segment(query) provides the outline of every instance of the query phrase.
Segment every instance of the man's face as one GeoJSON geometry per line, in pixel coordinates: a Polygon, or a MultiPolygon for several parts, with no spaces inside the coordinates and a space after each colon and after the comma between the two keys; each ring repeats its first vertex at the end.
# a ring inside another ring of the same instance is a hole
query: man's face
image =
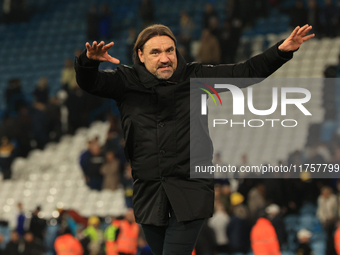
{"type": "Polygon", "coordinates": [[[18,241],[19,237],[17,232],[15,231],[14,230],[11,234],[11,241],[16,242],[18,241]]]}
{"type": "Polygon", "coordinates": [[[155,36],[147,41],[144,45],[143,53],[141,50],[138,51],[138,55],[140,60],[145,66],[148,71],[154,75],[159,79],[168,79],[172,76],[175,71],[177,67],[177,58],[175,44],[171,38],[167,36],[155,36]]]}
{"type": "Polygon", "coordinates": [[[32,242],[34,238],[32,233],[29,232],[25,234],[24,237],[25,241],[28,242],[32,242]]]}

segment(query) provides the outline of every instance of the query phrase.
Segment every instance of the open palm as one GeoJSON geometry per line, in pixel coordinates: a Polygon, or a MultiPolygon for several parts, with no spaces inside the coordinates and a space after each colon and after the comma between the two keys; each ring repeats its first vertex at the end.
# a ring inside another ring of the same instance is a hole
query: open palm
{"type": "Polygon", "coordinates": [[[302,27],[298,26],[297,26],[288,38],[279,46],[279,50],[284,51],[294,51],[298,49],[302,43],[310,39],[316,35],[314,34],[313,34],[306,36],[306,35],[312,28],[312,26],[310,26],[307,24],[302,27]]]}
{"type": "Polygon", "coordinates": [[[91,47],[90,43],[86,42],[86,46],[87,52],[86,54],[89,59],[91,59],[101,61],[107,61],[111,62],[115,64],[119,64],[120,62],[119,60],[113,57],[108,54],[108,50],[115,44],[112,42],[110,43],[105,45],[104,41],[101,41],[98,45],[96,41],[94,41],[91,47]]]}

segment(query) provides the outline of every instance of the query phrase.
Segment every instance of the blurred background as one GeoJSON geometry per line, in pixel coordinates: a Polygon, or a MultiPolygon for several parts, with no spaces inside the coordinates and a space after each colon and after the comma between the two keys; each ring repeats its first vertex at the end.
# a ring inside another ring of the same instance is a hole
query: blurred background
{"type": "MultiPolygon", "coordinates": [[[[109,53],[120,60],[122,64],[132,65],[132,49],[138,33],[149,24],[159,23],[169,26],[178,40],[178,49],[188,62],[197,61],[206,64],[237,63],[261,52],[289,35],[296,25],[311,24],[316,37],[305,44],[294,55],[294,59],[271,76],[278,78],[319,78],[318,84],[305,84],[315,99],[312,108],[315,113],[310,121],[303,123],[303,135],[288,134],[292,143],[283,144],[276,133],[267,137],[268,129],[255,134],[246,129],[228,137],[217,145],[215,163],[239,162],[239,165],[250,165],[249,160],[260,159],[265,163],[290,164],[315,163],[340,164],[340,85],[337,78],[340,74],[339,56],[340,44],[340,1],[334,0],[174,0],[170,1],[150,0],[131,0],[127,1],[103,0],[0,0],[0,177],[0,255],[18,254],[47,255],[58,254],[61,244],[72,241],[79,249],[79,254],[110,254],[111,248],[120,243],[125,222],[133,224],[134,220],[131,216],[133,182],[130,165],[126,162],[123,151],[124,143],[119,114],[115,101],[95,97],[81,90],[76,83],[73,61],[84,49],[85,42],[102,41],[116,43],[109,53]],[[242,138],[243,148],[222,151],[225,143],[234,144],[242,138]],[[266,150],[259,150],[256,146],[267,143],[266,150]]],[[[215,191],[216,198],[214,217],[208,220],[203,228],[195,250],[196,254],[238,254],[264,254],[260,242],[265,243],[273,249],[271,254],[340,254],[340,220],[340,182],[336,179],[312,179],[306,174],[299,179],[280,178],[274,179],[233,178],[216,180],[215,191]]],[[[134,249],[129,254],[151,254],[141,230],[133,242],[134,249]]],[[[117,68],[112,63],[101,63],[100,70],[117,68]]]]}

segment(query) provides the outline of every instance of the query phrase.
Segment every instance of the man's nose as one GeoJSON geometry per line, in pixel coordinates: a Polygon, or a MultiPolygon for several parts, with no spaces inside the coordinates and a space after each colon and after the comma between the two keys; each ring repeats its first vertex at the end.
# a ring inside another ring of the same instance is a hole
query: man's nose
{"type": "Polygon", "coordinates": [[[160,62],[165,63],[169,62],[169,59],[166,53],[162,53],[160,56],[160,62]]]}

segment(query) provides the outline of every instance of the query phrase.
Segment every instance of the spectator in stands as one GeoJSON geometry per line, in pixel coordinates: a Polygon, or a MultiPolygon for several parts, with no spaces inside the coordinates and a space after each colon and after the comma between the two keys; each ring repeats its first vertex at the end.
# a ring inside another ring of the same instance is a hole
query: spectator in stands
{"type": "Polygon", "coordinates": [[[262,209],[264,209],[266,205],[265,194],[266,194],[265,187],[262,183],[257,183],[256,186],[251,189],[248,194],[247,199],[247,203],[249,210],[252,221],[257,215],[257,212],[262,209]]]}
{"type": "Polygon", "coordinates": [[[279,241],[280,249],[286,243],[287,239],[287,234],[285,224],[282,217],[281,209],[278,205],[274,204],[270,204],[267,208],[266,206],[265,212],[267,213],[267,218],[269,219],[273,226],[277,235],[278,241],[279,241]]]}
{"type": "Polygon", "coordinates": [[[224,11],[224,13],[227,18],[233,17],[236,9],[236,4],[238,4],[234,1],[236,0],[229,0],[231,1],[227,1],[226,4],[224,11]]]}
{"type": "Polygon", "coordinates": [[[223,204],[224,208],[228,215],[229,215],[232,213],[231,196],[231,187],[229,182],[228,179],[224,179],[219,182],[221,183],[220,190],[220,195],[218,200],[223,204]]]}
{"type": "Polygon", "coordinates": [[[31,144],[32,122],[32,117],[30,114],[28,107],[24,106],[22,106],[19,111],[18,115],[13,119],[13,123],[12,130],[14,136],[18,143],[18,156],[22,157],[26,157],[31,149],[31,144]]]}
{"type": "Polygon", "coordinates": [[[126,40],[126,54],[127,58],[126,58],[128,62],[127,63],[128,65],[132,65],[133,64],[131,56],[132,56],[133,52],[133,50],[134,44],[137,38],[137,33],[135,28],[131,27],[130,27],[128,31],[128,36],[126,40]]]}
{"type": "Polygon", "coordinates": [[[67,227],[65,229],[60,230],[61,235],[57,237],[54,244],[55,250],[57,255],[63,255],[67,254],[72,255],[83,255],[84,252],[81,244],[78,239],[77,239],[72,235],[71,230],[67,227]]]}
{"type": "Polygon", "coordinates": [[[222,195],[221,188],[221,183],[217,181],[215,181],[214,189],[215,197],[215,204],[216,202],[216,201],[221,202],[221,193],[222,195]]]}
{"type": "Polygon", "coordinates": [[[294,27],[299,26],[308,22],[307,19],[307,11],[304,7],[303,1],[302,0],[298,0],[297,2],[296,0],[295,6],[292,8],[291,13],[291,26],[294,27]]]}
{"type": "Polygon", "coordinates": [[[191,55],[190,52],[188,52],[186,48],[184,47],[186,46],[180,45],[179,45],[177,49],[183,57],[187,63],[189,63],[193,61],[194,61],[194,60],[191,55]]]}
{"type": "Polygon", "coordinates": [[[336,197],[333,193],[332,189],[329,186],[325,186],[321,188],[321,193],[318,198],[317,203],[318,201],[317,216],[322,224],[325,232],[326,232],[327,236],[327,254],[333,250],[334,250],[333,234],[335,222],[336,222],[338,214],[338,202],[336,197]]]}
{"type": "Polygon", "coordinates": [[[201,43],[199,49],[197,57],[198,61],[202,63],[203,64],[212,64],[212,65],[221,63],[220,62],[221,52],[219,43],[217,38],[210,33],[209,29],[204,29],[202,32],[202,36],[200,42],[201,43]]]}
{"type": "Polygon", "coordinates": [[[82,157],[81,162],[85,176],[87,185],[92,189],[98,190],[102,190],[103,177],[101,173],[100,172],[101,167],[104,162],[104,156],[99,144],[96,142],[92,142],[89,146],[89,152],[82,157]]]}
{"type": "Polygon", "coordinates": [[[99,135],[95,132],[88,135],[87,145],[87,149],[82,152],[80,156],[80,160],[79,161],[84,174],[86,177],[86,169],[87,165],[86,164],[88,160],[87,159],[91,154],[90,149],[93,143],[99,143],[99,135]]]}
{"type": "Polygon", "coordinates": [[[253,227],[250,234],[251,244],[251,245],[254,255],[260,255],[267,254],[280,255],[281,253],[279,244],[275,230],[273,226],[269,220],[263,217],[260,217],[257,221],[255,225],[253,227]]]}
{"type": "Polygon", "coordinates": [[[210,33],[218,39],[219,43],[221,42],[221,30],[219,26],[219,21],[217,17],[211,17],[209,21],[208,28],[210,32],[210,33]]]}
{"type": "Polygon", "coordinates": [[[310,246],[310,238],[312,235],[313,234],[309,231],[305,229],[302,229],[298,231],[297,236],[299,243],[296,253],[298,255],[312,255],[314,254],[310,246]]]}
{"type": "Polygon", "coordinates": [[[66,59],[65,61],[65,65],[61,72],[61,82],[62,88],[68,92],[77,86],[77,85],[74,68],[73,69],[73,64],[71,59],[66,59]]]}
{"type": "MultiPolygon", "coordinates": [[[[185,47],[187,54],[191,55],[191,45],[193,32],[195,27],[194,23],[192,19],[189,15],[185,10],[183,10],[181,11],[180,22],[180,31],[179,40],[181,44],[185,47]]],[[[187,61],[190,62],[192,61],[187,61]]]]}
{"type": "Polygon", "coordinates": [[[108,114],[107,117],[107,121],[108,121],[110,125],[109,130],[109,132],[114,132],[118,134],[118,136],[123,137],[123,133],[121,125],[121,122],[119,117],[113,114],[108,114]]]}
{"type": "Polygon", "coordinates": [[[85,96],[84,92],[80,89],[78,85],[76,84],[73,88],[68,91],[68,96],[65,102],[65,104],[68,110],[68,133],[73,134],[80,127],[84,125],[84,115],[85,113],[83,108],[85,100],[85,96]]]}
{"type": "Polygon", "coordinates": [[[331,188],[327,186],[323,187],[322,187],[320,196],[318,198],[318,202],[317,215],[321,222],[324,226],[326,229],[334,225],[335,220],[337,217],[338,208],[337,199],[333,192],[331,188]]]}
{"type": "Polygon", "coordinates": [[[108,4],[102,4],[101,7],[101,12],[99,20],[99,37],[105,39],[107,39],[111,37],[111,14],[110,9],[108,4]]]}
{"type": "Polygon", "coordinates": [[[215,233],[217,246],[216,247],[216,252],[219,253],[224,253],[228,252],[228,245],[227,228],[230,218],[225,209],[222,203],[218,201],[215,201],[215,211],[213,217],[208,220],[208,225],[213,229],[215,233]]]}
{"type": "Polygon", "coordinates": [[[107,135],[107,139],[104,146],[103,147],[104,151],[113,151],[115,155],[115,157],[119,160],[120,164],[119,169],[121,174],[120,174],[122,177],[124,170],[124,166],[126,162],[126,160],[124,150],[124,140],[121,135],[118,132],[111,130],[110,129],[107,135]]]}
{"type": "Polygon", "coordinates": [[[89,248],[90,255],[98,255],[101,249],[101,246],[104,241],[104,236],[102,231],[100,228],[100,220],[99,218],[95,216],[91,216],[88,220],[88,224],[87,228],[82,232],[84,236],[89,238],[90,242],[88,246],[89,248]]]}
{"type": "Polygon", "coordinates": [[[337,6],[333,4],[332,0],[325,0],[325,4],[320,13],[320,17],[322,28],[325,34],[325,36],[330,37],[332,38],[336,36],[337,31],[336,30],[336,23],[338,19],[338,15],[339,17],[337,6]]]}
{"type": "Polygon", "coordinates": [[[27,21],[28,17],[27,1],[25,0],[4,0],[2,5],[5,21],[7,23],[18,22],[22,22],[27,21]]]}
{"type": "Polygon", "coordinates": [[[223,44],[222,51],[222,58],[225,56],[224,62],[223,59],[222,60],[222,62],[227,64],[230,63],[234,63],[236,62],[236,58],[237,50],[239,45],[239,41],[241,37],[243,29],[243,24],[241,19],[237,17],[233,17],[233,18],[225,20],[224,25],[221,32],[221,41],[223,44]],[[224,37],[224,33],[227,31],[230,36],[228,39],[228,37],[224,37]],[[226,43],[226,39],[228,43],[224,47],[224,43],[226,43]],[[225,52],[223,52],[224,49],[225,52]]]}
{"type": "Polygon", "coordinates": [[[31,113],[32,123],[31,121],[32,126],[30,127],[32,127],[31,132],[32,130],[32,138],[36,143],[36,147],[39,149],[43,149],[45,145],[49,140],[48,133],[48,128],[47,124],[48,118],[46,111],[46,105],[42,103],[36,101],[33,105],[31,113]]]}
{"type": "Polygon", "coordinates": [[[14,116],[20,107],[21,107],[26,104],[23,93],[21,87],[21,80],[19,79],[11,79],[7,88],[5,93],[6,101],[6,108],[10,116],[14,116]]]}
{"type": "MultiPolygon", "coordinates": [[[[284,203],[284,192],[283,194],[284,188],[284,182],[281,176],[277,176],[277,177],[272,179],[266,178],[263,181],[263,183],[265,187],[265,197],[267,202],[270,203],[274,203],[280,206],[282,206],[284,203]]],[[[273,173],[273,176],[281,174],[279,173],[273,173]]]]}
{"type": "Polygon", "coordinates": [[[248,214],[246,206],[240,203],[238,205],[237,202],[233,209],[233,214],[230,219],[230,221],[227,227],[227,235],[229,242],[229,251],[232,253],[237,252],[244,253],[248,253],[250,246],[250,232],[251,228],[250,224],[248,220],[248,214]]]}
{"type": "Polygon", "coordinates": [[[301,206],[302,200],[301,196],[296,196],[296,194],[301,194],[301,181],[298,179],[287,178],[285,179],[284,180],[284,186],[285,202],[284,209],[286,214],[296,214],[301,206]]]}
{"type": "Polygon", "coordinates": [[[17,206],[18,210],[17,223],[16,232],[20,235],[18,236],[23,237],[25,229],[25,221],[26,219],[25,214],[24,212],[22,203],[18,203],[17,206]]]}
{"type": "Polygon", "coordinates": [[[123,139],[118,133],[112,130],[113,131],[109,131],[106,138],[107,139],[105,144],[104,147],[106,151],[110,151],[118,152],[123,145],[124,140],[123,139]]]}
{"type": "Polygon", "coordinates": [[[232,36],[231,20],[230,19],[226,19],[223,24],[223,27],[221,28],[220,41],[220,45],[223,45],[223,47],[221,47],[221,62],[224,63],[228,64],[229,63],[234,63],[236,53],[231,48],[232,44],[232,40],[236,40],[232,36]]]}
{"type": "Polygon", "coordinates": [[[47,105],[46,109],[47,119],[47,128],[49,136],[50,141],[59,141],[60,138],[63,132],[62,133],[61,113],[61,105],[59,99],[55,96],[50,99],[48,104],[47,105]]]}
{"type": "Polygon", "coordinates": [[[139,234],[139,226],[135,221],[133,210],[132,208],[128,209],[125,215],[125,218],[119,222],[119,232],[117,238],[117,250],[119,254],[129,255],[133,255],[137,253],[138,240],[139,234]]]}
{"type": "Polygon", "coordinates": [[[49,97],[49,90],[48,81],[46,77],[41,77],[39,80],[37,85],[33,93],[34,97],[36,102],[42,103],[46,105],[48,103],[49,97]]]}
{"type": "Polygon", "coordinates": [[[205,5],[205,10],[203,18],[203,28],[208,28],[209,26],[210,20],[213,18],[217,18],[218,20],[218,16],[212,5],[209,3],[205,5]]]}
{"type": "Polygon", "coordinates": [[[42,240],[38,238],[35,237],[32,232],[29,231],[25,233],[24,238],[24,247],[22,252],[21,255],[44,255],[46,251],[46,249],[42,240]]]}
{"type": "Polygon", "coordinates": [[[5,249],[4,250],[4,254],[9,255],[17,255],[21,254],[19,247],[20,243],[19,242],[19,235],[17,231],[13,230],[11,233],[10,241],[7,244],[5,249]]]}
{"type": "Polygon", "coordinates": [[[318,5],[316,0],[309,0],[308,3],[308,12],[307,16],[308,20],[308,24],[310,24],[313,28],[313,30],[317,37],[322,37],[323,33],[321,24],[320,15],[320,9],[318,5]]]}
{"type": "Polygon", "coordinates": [[[112,190],[113,191],[117,189],[119,185],[120,179],[120,161],[115,157],[115,153],[112,151],[107,151],[105,155],[106,159],[105,163],[101,166],[100,172],[103,176],[103,182],[102,189],[112,190]]]}
{"type": "Polygon", "coordinates": [[[15,145],[9,141],[10,140],[6,137],[2,137],[1,139],[0,150],[0,167],[3,174],[3,179],[6,180],[10,179],[11,177],[11,166],[13,161],[15,157],[16,152],[15,145]]]}
{"type": "Polygon", "coordinates": [[[87,14],[87,36],[88,40],[92,41],[94,40],[98,40],[99,36],[99,15],[98,15],[96,6],[92,6],[89,10],[87,14]]]}
{"type": "Polygon", "coordinates": [[[119,231],[119,229],[120,219],[112,217],[111,218],[112,220],[110,225],[106,227],[104,234],[105,244],[105,249],[107,254],[117,254],[117,244],[116,239],[117,241],[117,235],[119,231]]]}
{"type": "Polygon", "coordinates": [[[10,138],[8,139],[12,139],[16,138],[16,133],[14,129],[15,125],[14,124],[13,118],[10,117],[8,113],[3,117],[2,123],[0,125],[0,137],[5,137],[3,136],[10,138]]]}
{"type": "MultiPolygon", "coordinates": [[[[246,22],[248,22],[248,15],[249,11],[248,4],[247,0],[230,0],[232,1],[228,1],[225,10],[226,17],[227,19],[229,18],[233,20],[239,20],[237,21],[243,25],[243,26],[247,25],[246,22]]],[[[266,12],[267,11],[264,7],[262,12],[266,12]]],[[[252,10],[253,12],[255,11],[253,10],[252,10]]]]}
{"type": "Polygon", "coordinates": [[[80,242],[84,251],[83,255],[90,255],[89,247],[90,239],[89,237],[84,235],[84,233],[83,233],[85,228],[83,227],[86,226],[81,224],[77,229],[77,232],[76,237],[80,242]]]}
{"type": "MultiPolygon", "coordinates": [[[[39,206],[37,206],[35,210],[32,214],[32,216],[29,227],[29,234],[31,234],[35,237],[34,238],[41,240],[43,242],[46,229],[46,221],[40,217],[39,213],[41,212],[41,207],[39,206]]],[[[28,238],[30,239],[30,237],[28,234],[28,238]]],[[[26,236],[27,232],[25,235],[26,236]]],[[[26,237],[25,238],[26,240],[26,237]]]]}
{"type": "Polygon", "coordinates": [[[154,12],[153,1],[151,0],[142,0],[139,10],[142,21],[142,27],[143,29],[150,25],[152,25],[154,22],[154,12]]]}

